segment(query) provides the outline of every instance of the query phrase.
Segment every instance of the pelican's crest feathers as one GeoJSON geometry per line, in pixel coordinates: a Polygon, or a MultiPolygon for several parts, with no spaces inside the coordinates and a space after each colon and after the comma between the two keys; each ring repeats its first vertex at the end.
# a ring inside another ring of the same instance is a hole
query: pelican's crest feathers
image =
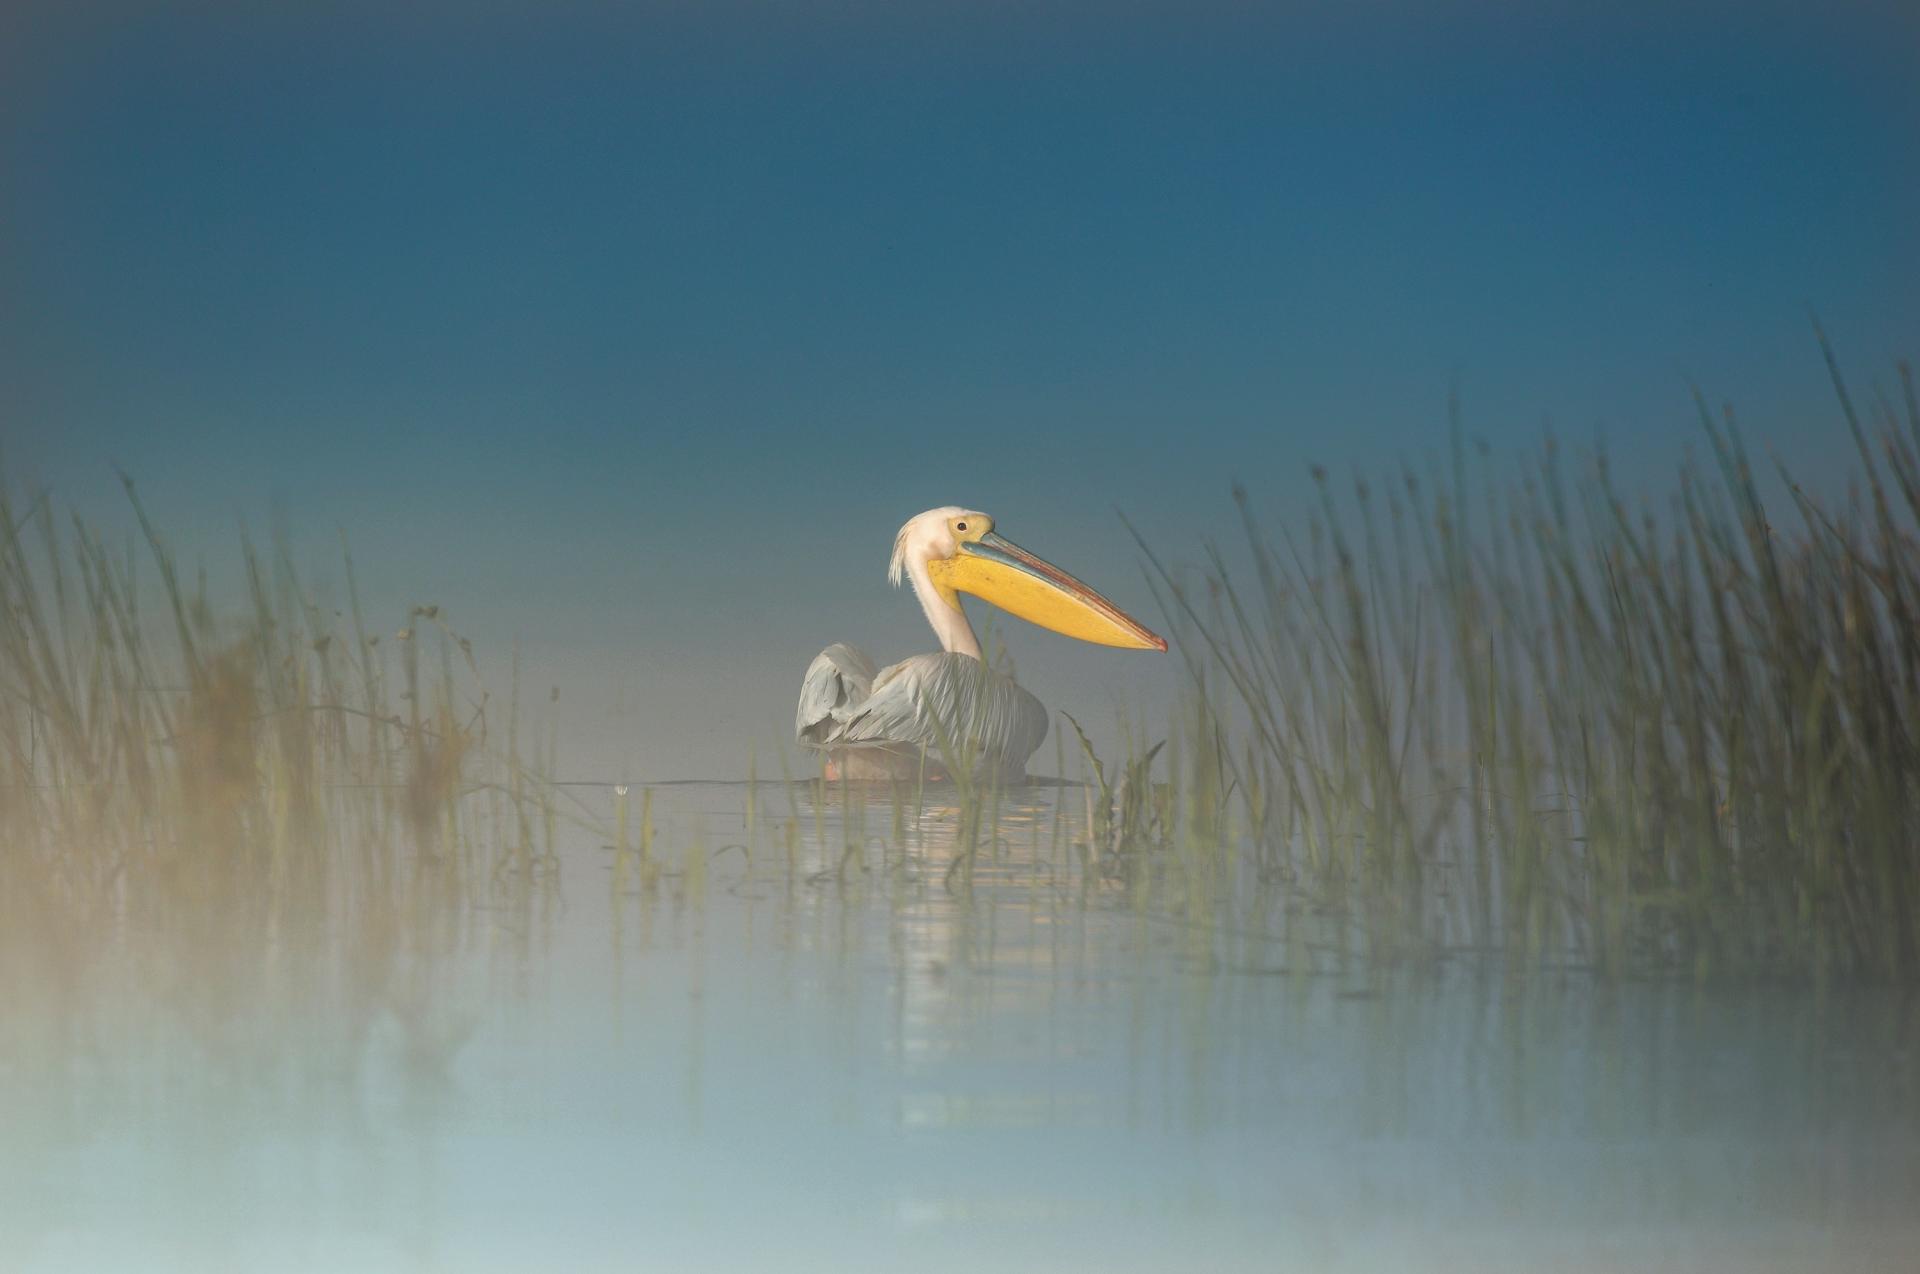
{"type": "Polygon", "coordinates": [[[901,527],[895,539],[888,568],[888,580],[895,587],[903,586],[906,576],[906,556],[909,533],[913,525],[911,521],[901,527]]]}
{"type": "Polygon", "coordinates": [[[942,556],[950,554],[956,549],[947,526],[950,519],[971,516],[986,516],[959,506],[944,506],[920,513],[907,521],[897,533],[888,568],[888,580],[897,587],[905,583],[908,577],[908,560],[915,548],[942,556]]]}

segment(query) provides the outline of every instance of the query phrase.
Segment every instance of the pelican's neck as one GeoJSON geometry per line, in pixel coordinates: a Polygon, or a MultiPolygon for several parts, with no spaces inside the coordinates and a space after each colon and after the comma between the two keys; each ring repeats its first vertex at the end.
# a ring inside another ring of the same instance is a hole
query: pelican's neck
{"type": "Polygon", "coordinates": [[[914,559],[909,562],[908,567],[913,589],[931,626],[938,637],[945,652],[965,654],[979,661],[981,652],[977,639],[964,613],[956,602],[948,602],[933,584],[925,560],[914,559]]]}

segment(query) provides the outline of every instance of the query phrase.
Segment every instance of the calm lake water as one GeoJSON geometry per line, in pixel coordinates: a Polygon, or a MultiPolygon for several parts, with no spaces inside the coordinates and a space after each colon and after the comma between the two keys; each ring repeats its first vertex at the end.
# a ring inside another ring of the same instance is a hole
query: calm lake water
{"type": "MultiPolygon", "coordinates": [[[[1456,960],[1435,971],[1372,971],[1321,943],[1290,945],[1235,886],[1204,897],[1174,878],[1132,889],[1080,861],[1079,791],[1042,789],[1005,805],[995,846],[950,878],[952,810],[901,822],[886,799],[859,810],[850,835],[838,806],[818,810],[778,787],[759,787],[750,849],[744,784],[658,788],[648,860],[563,828],[558,862],[509,873],[374,926],[343,916],[311,945],[280,936],[243,958],[117,934],[82,988],[51,987],[8,1009],[0,1050],[0,1271],[971,1270],[1909,1270],[1920,1266],[1920,1015],[1902,994],[1595,983],[1577,971],[1512,977],[1456,960]]],[[[580,801],[604,818],[612,793],[589,787],[580,801]]]]}

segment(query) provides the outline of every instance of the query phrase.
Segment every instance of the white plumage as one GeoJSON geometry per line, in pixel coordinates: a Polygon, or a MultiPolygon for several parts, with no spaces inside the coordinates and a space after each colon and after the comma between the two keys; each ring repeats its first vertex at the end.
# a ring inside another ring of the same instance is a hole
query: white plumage
{"type": "Polygon", "coordinates": [[[1044,740],[1048,730],[1048,712],[1038,698],[973,657],[951,651],[916,655],[876,672],[874,661],[862,650],[837,642],[817,655],[804,678],[795,724],[800,743],[838,754],[836,771],[854,779],[909,777],[919,772],[924,751],[928,775],[939,775],[970,757],[981,776],[1014,783],[1024,780],[1026,763],[1044,740]]]}
{"type": "Polygon", "coordinates": [[[1165,643],[1076,579],[993,533],[993,519],[977,511],[952,506],[928,511],[906,522],[896,538],[887,573],[892,584],[909,583],[943,649],[940,653],[917,655],[880,670],[866,653],[842,642],[829,646],[814,659],[803,680],[796,716],[796,737],[802,745],[826,753],[828,777],[868,779],[943,775],[964,764],[973,775],[1011,783],[1024,781],[1026,764],[1048,733],[1048,712],[1037,698],[982,662],[977,639],[959,604],[958,592],[971,592],[1033,621],[1085,640],[1137,649],[1165,649],[1165,643]]]}

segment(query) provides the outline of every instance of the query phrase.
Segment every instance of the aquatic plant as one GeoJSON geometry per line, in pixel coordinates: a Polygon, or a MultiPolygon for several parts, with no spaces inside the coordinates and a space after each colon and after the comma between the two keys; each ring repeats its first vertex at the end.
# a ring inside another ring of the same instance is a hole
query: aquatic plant
{"type": "MultiPolygon", "coordinates": [[[[921,774],[871,793],[794,776],[779,752],[786,816],[772,822],[786,887],[923,871],[961,892],[1024,831],[1049,887],[1116,892],[1136,911],[1177,920],[1194,943],[1279,941],[1318,964],[1357,957],[1382,965],[1488,952],[1517,968],[1579,963],[1615,974],[1677,971],[1699,976],[1908,979],[1920,960],[1920,615],[1920,413],[1909,371],[1864,421],[1827,352],[1855,463],[1850,497],[1823,501],[1779,469],[1779,494],[1768,500],[1733,417],[1699,408],[1705,463],[1682,466],[1664,505],[1628,499],[1599,452],[1570,467],[1551,438],[1510,477],[1471,453],[1457,415],[1446,461],[1340,498],[1318,470],[1319,505],[1296,526],[1264,526],[1240,489],[1244,550],[1209,545],[1198,570],[1175,569],[1141,548],[1190,675],[1185,700],[1163,734],[1121,718],[1122,755],[1106,762],[1070,714],[1056,724],[1055,769],[1065,771],[1071,729],[1083,760],[1081,790],[1052,804],[1051,854],[1029,813],[1003,826],[1006,793],[966,720],[943,723],[921,774]]],[[[349,915],[388,916],[376,953],[402,942],[396,898],[427,909],[438,932],[465,906],[552,882],[564,822],[590,824],[613,849],[613,886],[697,897],[708,879],[702,836],[672,864],[657,848],[652,789],[608,792],[608,811],[553,779],[558,735],[531,744],[516,685],[503,710],[489,704],[471,648],[435,604],[409,607],[396,631],[370,631],[347,556],[344,614],[317,604],[281,540],[243,547],[244,608],[219,608],[204,577],[190,584],[128,484],[140,540],[113,546],[79,519],[64,527],[46,497],[0,504],[0,980],[48,987],[85,976],[99,937],[128,930],[209,934],[229,978],[245,952],[289,952],[349,915]]],[[[756,761],[739,843],[749,874],[761,849],[756,761]]]]}
{"type": "Polygon", "coordinates": [[[422,982],[428,959],[470,920],[478,900],[525,893],[551,854],[551,820],[562,801],[536,767],[488,737],[488,705],[469,646],[434,604],[412,607],[396,631],[369,632],[347,556],[345,614],[323,608],[304,587],[282,537],[266,552],[243,542],[244,607],[218,606],[203,575],[190,584],[127,482],[141,540],[115,546],[77,516],[64,526],[44,495],[20,504],[0,485],[0,989],[14,1004],[49,995],[71,1005],[93,981],[106,978],[137,999],[179,1000],[191,1020],[214,1032],[238,1004],[296,1014],[323,1002],[368,1019],[388,1006],[407,1029],[437,1030],[422,982]]]}
{"type": "Polygon", "coordinates": [[[1620,491],[1600,451],[1571,477],[1552,438],[1509,480],[1470,460],[1455,403],[1450,458],[1436,473],[1404,470],[1382,498],[1362,479],[1343,503],[1316,467],[1320,503],[1300,528],[1267,529],[1237,486],[1246,544],[1243,558],[1210,544],[1197,572],[1172,569],[1140,539],[1152,583],[1186,657],[1198,710],[1235,720],[1238,745],[1201,736],[1198,747],[1238,791],[1258,875],[1283,881],[1313,907],[1354,917],[1376,957],[1401,958],[1468,947],[1497,949],[1515,962],[1588,961],[1614,973],[1657,968],[1719,974],[1911,978],[1920,966],[1920,413],[1909,368],[1899,366],[1903,410],[1878,397],[1868,429],[1822,336],[1821,345],[1857,462],[1845,503],[1823,502],[1776,464],[1783,497],[1768,503],[1731,409],[1717,416],[1695,396],[1710,464],[1682,467],[1663,512],[1620,491]]]}

